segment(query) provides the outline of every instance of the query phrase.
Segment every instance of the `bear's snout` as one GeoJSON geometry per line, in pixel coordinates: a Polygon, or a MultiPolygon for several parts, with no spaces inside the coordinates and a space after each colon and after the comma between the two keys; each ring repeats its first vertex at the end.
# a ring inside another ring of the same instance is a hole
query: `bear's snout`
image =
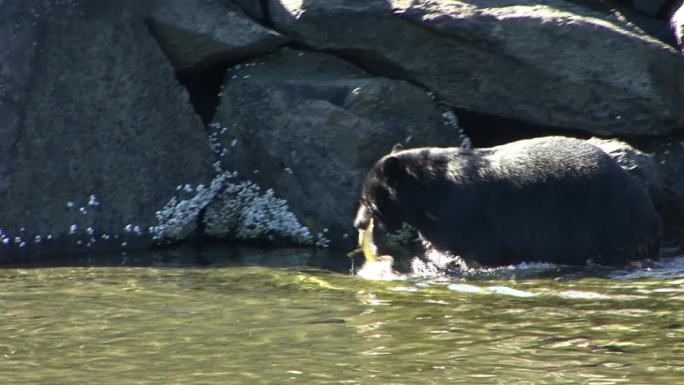
{"type": "Polygon", "coordinates": [[[360,204],[359,208],[355,217],[353,224],[354,228],[361,230],[366,230],[369,225],[371,217],[372,218],[370,210],[363,204],[360,204]]]}

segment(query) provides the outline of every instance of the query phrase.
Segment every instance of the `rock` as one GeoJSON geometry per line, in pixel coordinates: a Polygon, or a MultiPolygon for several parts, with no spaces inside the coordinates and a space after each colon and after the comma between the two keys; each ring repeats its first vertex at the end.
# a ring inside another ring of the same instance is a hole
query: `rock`
{"type": "MultiPolygon", "coordinates": [[[[236,176],[229,174],[225,176],[219,193],[206,208],[202,221],[206,235],[217,238],[295,245],[314,245],[316,240],[307,227],[303,226],[290,210],[286,201],[275,197],[272,188],[262,192],[259,186],[250,181],[235,182],[230,180],[236,176]]],[[[319,246],[325,246],[322,242],[319,246]]]]}
{"type": "Polygon", "coordinates": [[[637,10],[649,16],[653,17],[657,16],[667,9],[674,2],[671,0],[632,0],[632,7],[637,10]]]}
{"type": "Polygon", "coordinates": [[[239,6],[247,15],[260,22],[264,22],[266,19],[266,15],[262,7],[262,2],[259,0],[229,0],[231,1],[239,6]]]}
{"type": "Polygon", "coordinates": [[[669,27],[669,21],[645,15],[628,7],[623,6],[612,10],[617,13],[618,23],[624,26],[624,28],[637,34],[651,36],[672,47],[677,47],[677,43],[674,35],[669,27]]]}
{"type": "Polygon", "coordinates": [[[664,187],[665,180],[659,176],[657,165],[653,155],[641,151],[620,140],[614,139],[604,139],[593,137],[588,140],[588,142],[600,148],[615,160],[626,171],[640,181],[642,186],[648,191],[655,205],[663,201],[664,187]]]}
{"type": "Polygon", "coordinates": [[[274,27],[295,40],[312,47],[342,52],[372,71],[390,76],[400,77],[425,86],[456,107],[481,113],[519,120],[538,125],[577,129],[608,136],[656,135],[684,129],[684,58],[672,49],[652,38],[630,32],[604,18],[601,14],[564,1],[550,0],[540,4],[512,0],[436,2],[432,1],[372,0],[361,2],[351,0],[289,1],[270,0],[269,9],[274,27]]]}
{"type": "Polygon", "coordinates": [[[259,61],[236,66],[226,75],[220,104],[216,113],[210,138],[216,152],[220,154],[224,169],[238,172],[238,177],[250,180],[265,189],[273,189],[275,196],[286,200],[293,212],[315,235],[329,239],[333,247],[351,247],[356,237],[352,222],[361,181],[374,162],[398,141],[409,146],[432,145],[459,145],[463,139],[452,114],[444,110],[422,89],[403,81],[373,76],[345,61],[326,54],[281,49],[278,53],[259,61]]]}
{"type": "Polygon", "coordinates": [[[0,261],[57,253],[93,252],[147,247],[153,242],[148,228],[155,223],[155,211],[162,208],[180,184],[199,184],[211,179],[213,157],[200,119],[194,114],[185,91],[176,80],[173,69],[149,32],[143,20],[153,12],[154,2],[129,0],[115,1],[102,0],[49,2],[38,0],[0,0],[0,151],[0,261]]]}
{"type": "Polygon", "coordinates": [[[246,58],[272,51],[287,41],[285,37],[258,24],[248,17],[233,3],[222,0],[185,0],[183,1],[169,1],[159,3],[149,20],[150,28],[157,38],[161,47],[168,56],[176,69],[180,71],[210,65],[218,61],[234,62],[246,58]]]}
{"type": "Polygon", "coordinates": [[[629,5],[614,1],[578,0],[565,0],[589,9],[602,15],[604,19],[612,24],[616,24],[621,28],[639,35],[648,35],[674,47],[676,43],[673,35],[667,26],[668,21],[661,18],[646,15],[636,10],[629,5]]]}
{"type": "Polygon", "coordinates": [[[680,49],[684,50],[684,3],[682,3],[672,16],[670,24],[674,32],[677,43],[680,49]]]}
{"type": "Polygon", "coordinates": [[[315,239],[306,227],[300,224],[284,200],[275,197],[272,190],[263,191],[251,181],[236,181],[236,173],[220,172],[208,186],[201,185],[194,189],[183,188],[178,191],[163,208],[156,213],[158,224],[151,229],[154,237],[160,244],[173,243],[185,240],[197,232],[198,225],[202,225],[203,233],[210,237],[242,241],[304,246],[322,245],[323,239],[315,239]]]}

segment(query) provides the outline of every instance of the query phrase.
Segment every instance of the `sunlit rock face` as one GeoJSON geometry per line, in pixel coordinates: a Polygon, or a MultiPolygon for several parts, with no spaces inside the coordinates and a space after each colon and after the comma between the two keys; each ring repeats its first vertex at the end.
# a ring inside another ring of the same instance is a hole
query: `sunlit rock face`
{"type": "Polygon", "coordinates": [[[153,11],[154,3],[145,1],[41,1],[11,0],[0,2],[0,211],[0,260],[44,253],[91,252],[106,250],[123,250],[152,244],[148,228],[156,223],[154,212],[164,205],[179,184],[198,184],[210,181],[213,158],[200,120],[193,112],[186,92],[177,81],[172,67],[149,32],[144,20],[153,11]]]}
{"type": "Polygon", "coordinates": [[[463,137],[452,114],[440,106],[426,91],[407,82],[374,76],[343,60],[324,54],[284,49],[276,54],[232,68],[226,75],[222,91],[222,98],[212,125],[210,137],[225,169],[238,172],[238,177],[252,180],[264,189],[272,188],[276,196],[286,200],[294,213],[314,234],[323,233],[335,245],[352,245],[356,234],[351,226],[360,182],[368,168],[379,155],[388,151],[396,142],[408,145],[460,145],[463,137]]]}
{"type": "Polygon", "coordinates": [[[461,108],[554,127],[577,128],[600,135],[655,135],[684,129],[684,58],[671,48],[652,38],[632,32],[589,9],[565,1],[553,0],[537,4],[521,1],[423,1],[375,0],[363,2],[350,1],[292,1],[270,0],[269,7],[274,27],[294,39],[316,48],[341,51],[381,73],[391,74],[425,85],[449,102],[461,108]]]}
{"type": "Polygon", "coordinates": [[[680,49],[684,50],[684,2],[680,6],[672,16],[670,23],[675,35],[677,43],[680,49]]]}

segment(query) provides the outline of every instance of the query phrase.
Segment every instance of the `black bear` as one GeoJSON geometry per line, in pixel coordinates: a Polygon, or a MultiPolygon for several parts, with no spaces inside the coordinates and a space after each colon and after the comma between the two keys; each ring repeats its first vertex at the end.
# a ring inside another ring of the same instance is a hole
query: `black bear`
{"type": "Polygon", "coordinates": [[[602,150],[582,140],[563,137],[544,137],[515,142],[490,148],[471,149],[453,148],[434,148],[396,149],[376,162],[365,179],[354,226],[363,232],[372,221],[374,229],[371,240],[377,244],[387,232],[396,230],[405,222],[417,229],[422,238],[435,248],[487,266],[497,266],[536,261],[575,265],[585,264],[589,261],[603,265],[621,265],[631,260],[657,256],[661,239],[660,222],[647,191],[602,150]]]}

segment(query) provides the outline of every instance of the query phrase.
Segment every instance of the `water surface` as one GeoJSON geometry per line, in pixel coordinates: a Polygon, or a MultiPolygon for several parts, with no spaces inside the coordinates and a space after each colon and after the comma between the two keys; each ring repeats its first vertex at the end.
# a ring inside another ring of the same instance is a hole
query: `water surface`
{"type": "Polygon", "coordinates": [[[112,260],[104,266],[85,267],[59,266],[37,268],[17,267],[0,269],[0,381],[5,384],[436,384],[684,384],[684,260],[674,259],[649,268],[600,271],[520,267],[456,278],[423,278],[414,276],[402,281],[370,281],[320,268],[327,264],[304,252],[271,252],[267,256],[243,254],[240,258],[205,259],[188,267],[187,260],[198,262],[197,257],[159,260],[149,264],[112,260]]]}

